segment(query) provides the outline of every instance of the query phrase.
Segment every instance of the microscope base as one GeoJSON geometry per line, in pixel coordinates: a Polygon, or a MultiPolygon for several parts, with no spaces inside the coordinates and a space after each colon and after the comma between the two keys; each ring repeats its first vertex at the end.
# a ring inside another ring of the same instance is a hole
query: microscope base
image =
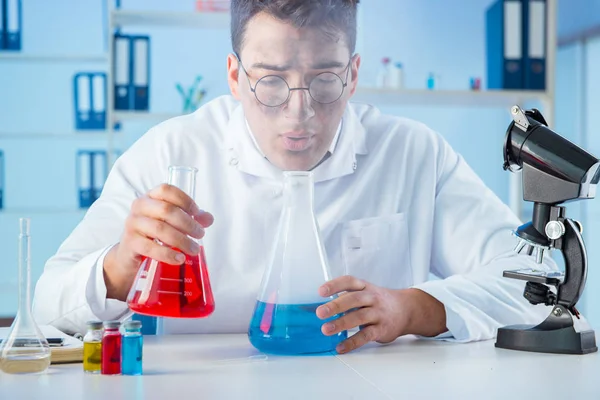
{"type": "Polygon", "coordinates": [[[595,334],[594,330],[589,330],[581,332],[576,332],[573,326],[565,327],[552,330],[546,330],[540,329],[540,325],[536,326],[530,325],[514,325],[498,329],[497,340],[494,347],[515,350],[546,353],[575,354],[586,354],[596,352],[598,349],[596,345],[595,334]]]}

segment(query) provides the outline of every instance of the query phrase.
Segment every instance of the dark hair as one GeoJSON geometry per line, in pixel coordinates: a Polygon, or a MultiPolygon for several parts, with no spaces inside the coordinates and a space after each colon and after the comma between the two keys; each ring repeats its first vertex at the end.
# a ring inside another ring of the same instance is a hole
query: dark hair
{"type": "Polygon", "coordinates": [[[333,35],[341,33],[345,34],[350,53],[354,53],[356,44],[356,16],[359,0],[231,0],[231,39],[234,52],[239,55],[243,44],[247,24],[257,13],[264,12],[282,21],[290,22],[297,28],[310,27],[322,29],[326,34],[333,35]]]}

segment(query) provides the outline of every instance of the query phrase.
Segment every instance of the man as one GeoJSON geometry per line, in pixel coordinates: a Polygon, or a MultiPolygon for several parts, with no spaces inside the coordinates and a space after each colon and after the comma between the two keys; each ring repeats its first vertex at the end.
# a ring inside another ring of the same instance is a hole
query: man
{"type": "Polygon", "coordinates": [[[522,295],[523,283],[502,277],[502,270],[535,266],[530,257],[513,254],[514,241],[510,233],[520,222],[481,181],[441,137],[420,123],[380,113],[373,107],[348,103],[357,88],[361,58],[355,53],[357,0],[232,0],[232,52],[226,63],[231,96],[218,97],[192,114],[172,119],[152,128],[115,163],[100,198],[46,266],[36,288],[34,312],[38,320],[69,332],[82,332],[87,319],[118,319],[130,315],[125,301],[143,256],[178,265],[183,255],[170,248],[193,255],[199,253],[198,245],[188,237],[203,238],[217,310],[207,319],[166,319],[164,332],[246,332],[272,244],[282,204],[281,187],[283,170],[313,170],[315,183],[315,206],[334,278],[318,289],[320,295],[344,294],[317,309],[319,319],[346,312],[343,317],[321,328],[326,336],[360,326],[360,330],[338,346],[339,353],[351,351],[371,341],[386,343],[407,334],[461,341],[493,338],[499,325],[541,322],[545,310],[529,305],[522,295]],[[186,165],[198,168],[195,202],[177,188],[163,184],[168,165],[186,165]],[[442,279],[429,281],[430,272],[442,279]]]}

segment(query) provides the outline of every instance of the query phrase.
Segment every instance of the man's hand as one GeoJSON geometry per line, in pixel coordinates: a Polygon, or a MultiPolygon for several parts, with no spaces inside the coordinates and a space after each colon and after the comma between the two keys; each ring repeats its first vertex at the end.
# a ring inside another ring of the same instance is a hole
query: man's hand
{"type": "Polygon", "coordinates": [[[338,353],[345,353],[358,348],[369,342],[388,343],[403,335],[412,334],[431,337],[436,336],[446,331],[446,316],[443,304],[433,297],[423,291],[416,289],[393,290],[376,286],[351,276],[344,276],[328,282],[320,287],[319,294],[324,297],[340,294],[337,298],[317,308],[317,316],[322,319],[329,318],[337,314],[347,313],[339,318],[324,324],[321,331],[326,335],[333,335],[342,331],[360,327],[358,332],[337,346],[338,353]]]}
{"type": "Polygon", "coordinates": [[[210,226],[214,220],[213,216],[209,213],[201,211],[192,199],[177,187],[166,184],[162,184],[145,195],[135,200],[131,207],[130,213],[125,222],[124,233],[119,243],[113,247],[107,254],[104,261],[104,275],[107,292],[107,298],[114,298],[124,302],[142,261],[146,257],[170,264],[178,265],[185,261],[185,254],[196,256],[199,252],[199,245],[191,238],[200,239],[204,236],[204,229],[210,226]],[[164,246],[159,244],[155,239],[162,242],[164,246]]]}

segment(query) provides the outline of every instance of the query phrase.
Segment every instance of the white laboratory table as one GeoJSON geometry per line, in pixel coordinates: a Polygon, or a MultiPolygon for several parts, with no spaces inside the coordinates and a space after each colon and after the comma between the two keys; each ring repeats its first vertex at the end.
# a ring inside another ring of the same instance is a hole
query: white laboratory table
{"type": "Polygon", "coordinates": [[[144,376],[108,376],[83,374],[81,364],[52,365],[46,374],[36,376],[0,374],[0,399],[131,399],[227,399],[361,399],[366,400],[389,399],[536,399],[551,398],[600,399],[600,355],[596,353],[585,355],[559,355],[519,352],[495,348],[493,341],[460,344],[417,339],[413,337],[402,338],[389,345],[370,344],[355,352],[343,355],[285,357],[260,354],[250,345],[245,335],[168,335],[144,338],[144,376]]]}

